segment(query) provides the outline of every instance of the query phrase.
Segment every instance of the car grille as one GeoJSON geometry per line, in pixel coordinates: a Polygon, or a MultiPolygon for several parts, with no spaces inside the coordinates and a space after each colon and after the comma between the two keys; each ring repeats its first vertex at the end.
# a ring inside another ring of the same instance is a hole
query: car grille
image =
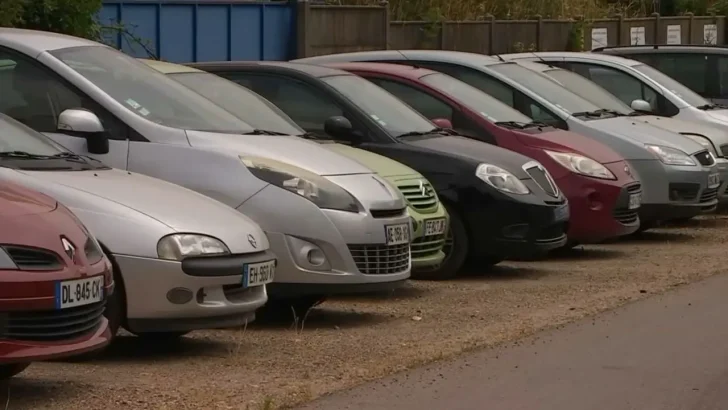
{"type": "Polygon", "coordinates": [[[93,304],[59,310],[9,312],[4,315],[0,315],[0,339],[9,339],[25,341],[54,341],[69,340],[87,335],[97,330],[102,321],[105,301],[93,304]]]}
{"type": "MultiPolygon", "coordinates": [[[[627,202],[627,207],[621,208],[616,208],[613,212],[613,217],[619,222],[626,225],[630,225],[636,223],[639,219],[638,214],[639,208],[630,210],[628,207],[628,200],[627,202]]],[[[627,189],[628,194],[632,194],[637,193],[641,191],[641,184],[637,183],[637,184],[630,185],[627,189]]]]}
{"type": "Polygon", "coordinates": [[[694,155],[694,156],[702,166],[710,166],[716,163],[712,156],[708,151],[704,151],[694,155]]]}
{"type": "Polygon", "coordinates": [[[411,247],[411,255],[412,259],[423,258],[436,255],[443,248],[445,241],[445,234],[439,234],[437,235],[423,236],[413,240],[411,247]]]}
{"type": "Polygon", "coordinates": [[[360,245],[349,245],[349,250],[356,264],[357,268],[361,273],[370,275],[399,273],[407,270],[410,263],[410,244],[390,245],[392,246],[368,244],[360,245]]]}
{"type": "Polygon", "coordinates": [[[423,182],[422,188],[420,185],[420,181],[416,181],[398,185],[398,188],[410,206],[416,210],[423,211],[434,209],[437,205],[437,197],[435,191],[428,182],[423,182]],[[425,192],[423,195],[423,188],[425,192]]]}
{"type": "Polygon", "coordinates": [[[370,210],[370,214],[371,214],[373,218],[391,218],[404,216],[407,208],[400,208],[402,209],[380,210],[370,210]]]}
{"type": "Polygon", "coordinates": [[[705,189],[700,197],[699,202],[702,203],[709,202],[715,200],[718,196],[718,187],[715,188],[705,189]]]}
{"type": "Polygon", "coordinates": [[[59,270],[63,268],[63,264],[60,258],[54,253],[50,251],[35,248],[15,246],[3,246],[4,250],[20,270],[41,271],[48,271],[59,270]]]}
{"type": "Polygon", "coordinates": [[[538,185],[549,195],[554,197],[558,197],[558,189],[555,184],[550,177],[543,168],[537,166],[533,166],[529,168],[525,168],[525,170],[538,185]]]}
{"type": "Polygon", "coordinates": [[[558,223],[545,228],[538,233],[536,240],[536,242],[543,244],[554,243],[562,240],[566,235],[565,233],[568,229],[568,224],[564,222],[565,223],[558,223]]]}

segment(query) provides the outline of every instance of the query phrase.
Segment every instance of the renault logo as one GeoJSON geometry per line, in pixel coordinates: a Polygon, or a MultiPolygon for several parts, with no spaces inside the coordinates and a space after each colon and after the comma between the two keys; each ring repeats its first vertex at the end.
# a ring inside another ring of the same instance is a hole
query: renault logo
{"type": "Polygon", "coordinates": [[[75,248],[71,242],[67,239],[63,237],[62,236],[61,241],[65,252],[71,260],[75,260],[75,248]]]}
{"type": "Polygon", "coordinates": [[[257,248],[257,242],[255,238],[252,234],[248,234],[247,238],[248,240],[248,241],[253,248],[257,248]]]}

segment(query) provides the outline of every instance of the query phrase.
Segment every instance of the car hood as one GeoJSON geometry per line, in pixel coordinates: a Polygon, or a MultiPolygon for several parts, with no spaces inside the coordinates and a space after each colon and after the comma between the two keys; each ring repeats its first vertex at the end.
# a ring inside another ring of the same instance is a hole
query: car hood
{"type": "Polygon", "coordinates": [[[275,160],[301,168],[319,175],[326,176],[361,174],[371,174],[372,170],[355,160],[314,142],[299,137],[291,136],[245,135],[216,133],[187,130],[186,132],[191,146],[199,148],[223,150],[227,152],[235,152],[245,156],[256,156],[275,160]]]}
{"type": "Polygon", "coordinates": [[[381,155],[368,151],[341,144],[324,144],[323,146],[354,159],[361,163],[381,176],[385,178],[403,176],[407,176],[422,177],[419,173],[413,169],[401,163],[381,155]]]}
{"type": "Polygon", "coordinates": [[[46,213],[54,210],[57,206],[56,200],[39,192],[27,189],[15,184],[4,181],[0,183],[0,218],[4,219],[27,215],[46,213]]]}
{"type": "Polygon", "coordinates": [[[479,163],[487,163],[498,166],[505,169],[513,174],[520,179],[526,179],[530,178],[522,167],[526,163],[534,160],[523,155],[494,145],[464,137],[458,136],[432,135],[426,137],[420,137],[399,139],[404,143],[437,151],[470,160],[477,165],[479,163]]]}
{"type": "Polygon", "coordinates": [[[589,138],[574,132],[555,129],[544,132],[537,133],[521,132],[516,131],[517,138],[523,143],[529,146],[561,152],[570,152],[582,155],[593,159],[602,164],[606,164],[625,160],[622,156],[607,146],[594,139],[589,138]]]}
{"type": "Polygon", "coordinates": [[[651,144],[665,146],[678,149],[691,155],[705,149],[702,145],[686,137],[640,121],[635,121],[635,118],[619,117],[590,121],[585,122],[590,126],[601,131],[640,142],[644,144],[651,144]]]}
{"type": "Polygon", "coordinates": [[[713,118],[721,122],[721,123],[728,124],[728,109],[720,109],[718,110],[714,110],[704,111],[708,116],[713,118]]]}
{"type": "Polygon", "coordinates": [[[177,232],[206,234],[215,237],[225,242],[233,253],[255,252],[268,248],[267,238],[259,226],[255,222],[231,208],[210,198],[180,186],[142,175],[114,169],[86,171],[17,171],[46,182],[56,184],[124,206],[159,222],[177,232]],[[251,248],[247,234],[252,234],[259,245],[257,249],[251,248]]]}
{"type": "MultiPolygon", "coordinates": [[[[674,118],[649,115],[634,117],[634,119],[643,121],[648,124],[670,131],[678,133],[685,133],[696,134],[704,136],[712,141],[716,148],[728,143],[728,133],[725,126],[703,122],[682,120],[674,118]]],[[[728,124],[728,117],[725,118],[728,124]]]]}

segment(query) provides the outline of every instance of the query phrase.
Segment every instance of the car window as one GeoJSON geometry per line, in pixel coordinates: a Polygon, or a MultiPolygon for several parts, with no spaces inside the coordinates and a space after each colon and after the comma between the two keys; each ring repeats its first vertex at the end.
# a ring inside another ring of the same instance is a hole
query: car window
{"type": "Polygon", "coordinates": [[[571,91],[580,95],[593,103],[600,108],[604,109],[613,110],[621,114],[626,115],[634,111],[627,105],[608,91],[600,86],[596,83],[580,75],[568,70],[559,68],[545,70],[544,73],[558,81],[565,87],[571,91]]]}
{"type": "Polygon", "coordinates": [[[252,127],[197,93],[136,59],[108,47],[100,46],[83,46],[50,51],[52,55],[85,78],[129,111],[148,120],[165,126],[182,129],[230,133],[244,133],[252,131],[252,127]]]}
{"type": "Polygon", "coordinates": [[[0,107],[0,111],[39,132],[57,132],[57,123],[60,113],[67,109],[80,108],[87,109],[93,112],[98,116],[111,139],[123,140],[127,138],[128,127],[110,113],[84,95],[69,86],[49,70],[42,67],[38,63],[12,53],[0,50],[0,107]]]}
{"type": "Polygon", "coordinates": [[[0,151],[21,151],[39,155],[55,155],[63,151],[53,141],[43,135],[36,132],[18,121],[13,121],[0,114],[0,151]]]}
{"type": "Polygon", "coordinates": [[[707,100],[696,93],[687,87],[654,67],[645,64],[641,64],[633,67],[633,68],[642,73],[679,97],[689,105],[692,106],[699,106],[709,104],[707,100]]]}
{"type": "Polygon", "coordinates": [[[624,103],[630,106],[633,101],[639,99],[647,101],[655,112],[659,111],[657,93],[652,89],[643,84],[640,80],[620,70],[602,66],[584,63],[572,63],[572,69],[579,74],[591,80],[611,93],[624,103]]]}
{"type": "Polygon", "coordinates": [[[720,98],[728,98],[728,56],[717,56],[717,63],[719,87],[719,94],[720,98]]]}
{"type": "Polygon", "coordinates": [[[653,54],[651,60],[651,65],[701,95],[706,93],[707,89],[708,61],[708,56],[700,54],[692,53],[684,54],[671,53],[667,54],[653,54]]]}
{"type": "Polygon", "coordinates": [[[453,121],[453,110],[451,106],[431,96],[425,92],[393,80],[387,80],[379,78],[366,78],[381,87],[401,100],[429,119],[443,118],[453,121]]]}
{"type": "Polygon", "coordinates": [[[269,101],[245,87],[213,74],[204,72],[186,72],[169,74],[170,77],[188,87],[257,129],[279,132],[290,135],[300,135],[305,132],[289,117],[280,109],[269,101]]]}
{"type": "Polygon", "coordinates": [[[297,123],[301,127],[307,131],[318,133],[322,135],[325,121],[334,116],[344,116],[344,111],[323,93],[300,81],[280,76],[276,76],[242,73],[220,73],[225,77],[261,95],[274,104],[297,123]]]}

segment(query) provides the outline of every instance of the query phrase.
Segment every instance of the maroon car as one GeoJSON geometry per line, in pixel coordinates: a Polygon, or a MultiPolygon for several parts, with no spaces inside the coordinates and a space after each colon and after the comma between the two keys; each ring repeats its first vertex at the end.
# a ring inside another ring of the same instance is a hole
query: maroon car
{"type": "Polygon", "coordinates": [[[571,220],[568,233],[569,245],[599,242],[609,238],[631,234],[639,228],[638,209],[640,205],[641,184],[634,179],[624,158],[605,145],[576,133],[557,129],[541,123],[534,123],[531,119],[487,94],[461,81],[441,73],[421,68],[396,64],[374,63],[338,63],[326,65],[359,75],[380,86],[444,128],[454,128],[458,133],[509,149],[538,160],[551,174],[570,203],[571,220]]]}
{"type": "Polygon", "coordinates": [[[50,197],[9,183],[0,182],[0,278],[0,380],[12,377],[27,368],[31,362],[55,359],[91,352],[106,346],[111,339],[108,324],[103,315],[106,297],[113,291],[111,265],[96,241],[70,210],[50,197]]]}

